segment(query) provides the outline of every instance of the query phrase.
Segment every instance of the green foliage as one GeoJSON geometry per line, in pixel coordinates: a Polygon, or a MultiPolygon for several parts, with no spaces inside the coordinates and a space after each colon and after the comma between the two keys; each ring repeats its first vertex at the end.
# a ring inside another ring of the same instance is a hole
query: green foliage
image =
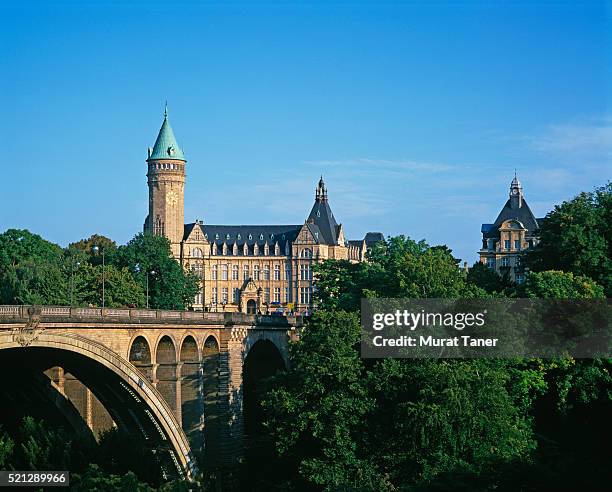
{"type": "Polygon", "coordinates": [[[75,492],[152,492],[156,491],[152,487],[145,483],[141,483],[133,472],[128,472],[123,475],[119,475],[109,474],[100,469],[96,464],[91,464],[84,473],[71,475],[71,490],[75,492]]]}
{"type": "Polygon", "coordinates": [[[74,254],[79,254],[91,263],[95,265],[102,264],[102,253],[104,251],[105,261],[113,260],[111,259],[117,248],[117,245],[115,241],[102,235],[94,234],[90,237],[68,245],[68,251],[74,254]],[[98,246],[98,251],[95,252],[94,247],[98,246]]]}
{"type": "Polygon", "coordinates": [[[479,298],[488,296],[487,291],[474,283],[468,282],[457,266],[457,262],[448,248],[440,246],[431,247],[423,241],[417,242],[402,235],[376,244],[368,253],[368,262],[353,264],[347,261],[328,260],[314,267],[316,288],[315,299],[318,308],[354,311],[359,310],[361,298],[368,297],[403,297],[420,298],[424,297],[439,298],[450,297],[479,298]]]}
{"type": "Polygon", "coordinates": [[[270,414],[268,425],[272,432],[280,454],[296,458],[298,474],[308,482],[329,487],[336,487],[349,483],[357,483],[357,479],[375,483],[375,478],[367,462],[360,459],[355,441],[355,433],[374,402],[368,395],[364,383],[364,366],[354,345],[359,341],[360,327],[356,314],[339,312],[333,313],[317,311],[299,341],[291,347],[292,370],[278,377],[276,388],[269,392],[263,404],[270,414]]]}
{"type": "Polygon", "coordinates": [[[295,467],[294,472],[303,483],[300,489],[349,490],[394,490],[398,487],[430,482],[447,473],[469,472],[473,476],[480,476],[500,464],[526,459],[535,447],[535,440],[530,426],[529,405],[544,387],[543,374],[535,371],[520,372],[512,362],[488,360],[384,360],[366,363],[359,356],[360,325],[357,316],[351,313],[317,311],[305,329],[299,341],[291,347],[291,369],[277,377],[264,402],[268,417],[267,423],[281,458],[295,467]]]}
{"type": "Polygon", "coordinates": [[[49,242],[36,235],[24,230],[10,229],[0,235],[0,303],[7,304],[66,304],[68,287],[63,270],[63,251],[59,246],[49,242]]]}
{"type": "Polygon", "coordinates": [[[480,262],[476,262],[469,270],[466,277],[467,282],[476,286],[490,293],[501,293],[506,289],[512,285],[506,278],[502,278],[496,271],[488,267],[484,264],[480,262]]]}
{"type": "Polygon", "coordinates": [[[13,440],[0,426],[0,466],[3,470],[7,470],[11,459],[13,455],[15,444],[13,440]]]}
{"type": "Polygon", "coordinates": [[[117,247],[111,239],[98,235],[71,244],[65,250],[28,231],[11,229],[0,235],[0,304],[22,304],[96,306],[102,306],[102,280],[104,277],[105,307],[146,307],[146,272],[156,271],[154,275],[149,273],[150,307],[163,309],[184,309],[190,304],[198,290],[198,279],[192,274],[184,271],[177,261],[172,257],[169,242],[163,237],[138,234],[125,246],[117,247]],[[92,251],[95,244],[101,249],[97,254],[92,251]],[[104,266],[101,251],[104,251],[104,266]]]}
{"type": "Polygon", "coordinates": [[[107,265],[103,268],[100,264],[95,266],[88,263],[80,265],[74,276],[75,292],[74,299],[75,305],[85,305],[102,306],[102,284],[104,276],[105,298],[105,307],[118,307],[133,306],[143,307],[147,304],[143,287],[126,268],[118,268],[113,265],[107,265]]]}
{"type": "Polygon", "coordinates": [[[604,289],[590,278],[583,276],[575,275],[571,272],[553,271],[546,271],[542,272],[533,272],[528,275],[525,282],[517,290],[521,297],[534,298],[580,299],[599,298],[605,298],[604,289]]]}
{"type": "Polygon", "coordinates": [[[607,296],[612,296],[612,182],[590,193],[585,192],[581,193],[573,199],[556,206],[547,216],[541,228],[539,245],[526,255],[526,263],[533,271],[560,270],[590,277],[604,287],[607,296]]]}
{"type": "MultiPolygon", "coordinates": [[[[606,484],[603,460],[606,439],[599,433],[611,408],[612,398],[610,361],[561,359],[553,360],[393,360],[362,360],[359,355],[360,332],[358,322],[359,301],[363,297],[481,297],[509,295],[513,288],[485,267],[475,266],[471,275],[462,275],[449,249],[397,237],[374,247],[369,253],[369,262],[355,265],[342,261],[328,261],[316,267],[317,303],[319,308],[290,350],[290,369],[275,377],[264,398],[267,425],[278,455],[277,484],[266,489],[371,491],[522,490],[563,489],[566,483],[574,489],[587,489],[586,484],[606,484]],[[575,474],[576,467],[589,468],[589,475],[575,474]]],[[[563,272],[535,272],[513,295],[550,298],[601,298],[604,290],[590,278],[563,272]]]]}
{"type": "Polygon", "coordinates": [[[149,284],[150,306],[159,309],[184,309],[191,304],[198,290],[198,279],[190,272],[185,272],[178,262],[173,258],[169,241],[164,237],[140,233],[124,246],[120,246],[114,256],[114,262],[118,267],[127,268],[138,281],[145,290],[148,274],[149,284]],[[154,270],[155,274],[151,274],[154,270]]]}

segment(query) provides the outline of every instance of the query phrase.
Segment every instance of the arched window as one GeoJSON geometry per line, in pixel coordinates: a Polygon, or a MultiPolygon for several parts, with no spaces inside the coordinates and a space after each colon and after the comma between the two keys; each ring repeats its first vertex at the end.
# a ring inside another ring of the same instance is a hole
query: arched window
{"type": "Polygon", "coordinates": [[[303,258],[312,258],[312,250],[308,248],[304,248],[300,253],[300,257],[303,258]]]}
{"type": "Polygon", "coordinates": [[[203,255],[202,250],[199,248],[194,248],[192,251],[192,257],[197,258],[201,258],[203,255]]]}

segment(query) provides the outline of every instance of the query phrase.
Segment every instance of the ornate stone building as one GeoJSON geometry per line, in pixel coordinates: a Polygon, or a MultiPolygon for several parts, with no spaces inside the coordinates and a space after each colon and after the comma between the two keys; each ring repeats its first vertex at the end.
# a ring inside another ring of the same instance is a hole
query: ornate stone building
{"type": "Polygon", "coordinates": [[[522,255],[527,249],[531,248],[537,244],[540,225],[544,219],[535,217],[528,205],[524,197],[522,185],[515,174],[510,186],[509,198],[493,224],[482,224],[481,230],[482,234],[482,247],[479,252],[480,262],[485,264],[503,276],[507,274],[510,280],[520,283],[524,280],[524,268],[521,262],[522,255]]]}
{"type": "Polygon", "coordinates": [[[328,259],[342,259],[357,262],[364,260],[367,249],[385,237],[380,233],[367,233],[363,240],[346,241],[342,224],[337,223],[329,204],[327,189],[322,176],[317,185],[314,204],[304,224],[291,225],[210,225],[200,221],[184,224],[184,200],[186,159],[174,136],[166,110],[164,120],[153,148],[148,151],[149,212],[144,225],[145,232],[168,237],[173,253],[185,268],[194,271],[201,280],[201,291],[194,300],[193,309],[215,311],[237,311],[251,313],[291,312],[302,313],[312,308],[313,281],[312,264],[328,259]]]}

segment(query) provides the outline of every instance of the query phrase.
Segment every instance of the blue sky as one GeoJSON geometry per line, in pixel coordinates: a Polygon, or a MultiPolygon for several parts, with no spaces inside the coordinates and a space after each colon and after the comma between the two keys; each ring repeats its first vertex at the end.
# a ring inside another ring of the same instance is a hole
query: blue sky
{"type": "Polygon", "coordinates": [[[542,216],[555,204],[606,182],[612,176],[611,45],[612,8],[604,2],[273,2],[62,2],[1,4],[0,67],[2,174],[0,228],[27,228],[63,245],[100,232],[123,244],[141,229],[147,210],[146,149],[153,144],[162,121],[164,101],[168,100],[171,124],[188,158],[185,221],[201,219],[209,223],[302,223],[309,214],[318,175],[325,175],[333,212],[350,238],[361,238],[368,231],[403,234],[435,244],[447,244],[458,256],[473,262],[480,244],[480,223],[493,221],[504,202],[515,167],[535,215],[542,216]]]}

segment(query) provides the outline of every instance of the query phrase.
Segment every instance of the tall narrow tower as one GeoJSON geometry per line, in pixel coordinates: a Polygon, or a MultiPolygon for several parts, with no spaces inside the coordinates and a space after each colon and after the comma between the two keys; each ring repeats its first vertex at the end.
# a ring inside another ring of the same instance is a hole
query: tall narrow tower
{"type": "Polygon", "coordinates": [[[156,235],[163,235],[169,239],[175,257],[179,257],[184,228],[184,199],[185,167],[186,161],[183,153],[177,142],[169,122],[166,106],[163,122],[153,148],[148,148],[148,161],[149,213],[144,225],[144,231],[156,235]]]}

